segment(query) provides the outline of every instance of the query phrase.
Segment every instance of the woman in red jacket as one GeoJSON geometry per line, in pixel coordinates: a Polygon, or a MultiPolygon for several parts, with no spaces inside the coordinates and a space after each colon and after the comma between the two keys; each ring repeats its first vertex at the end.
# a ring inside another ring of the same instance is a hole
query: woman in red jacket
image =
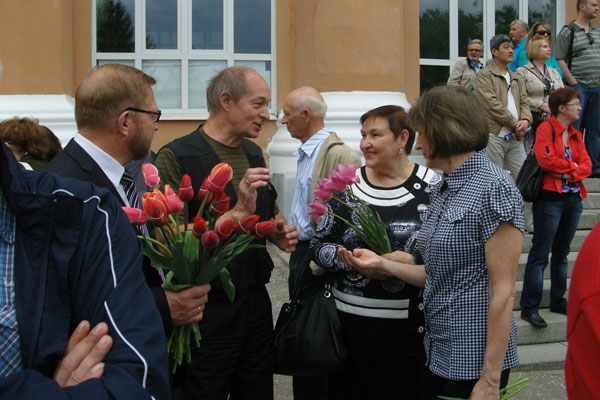
{"type": "Polygon", "coordinates": [[[538,200],[533,203],[534,230],[531,250],[528,257],[523,284],[523,291],[520,302],[521,308],[521,317],[538,329],[548,326],[538,312],[543,292],[543,274],[548,262],[548,254],[552,252],[550,265],[551,277],[550,311],[566,315],[567,302],[564,296],[566,291],[567,261],[571,243],[582,211],[582,199],[587,195],[582,180],[591,174],[591,162],[585,148],[582,134],[570,124],[579,118],[581,93],[570,87],[553,91],[549,99],[549,107],[552,115],[549,121],[540,124],[536,133],[536,141],[533,148],[538,162],[544,172],[542,192],[538,200]]]}

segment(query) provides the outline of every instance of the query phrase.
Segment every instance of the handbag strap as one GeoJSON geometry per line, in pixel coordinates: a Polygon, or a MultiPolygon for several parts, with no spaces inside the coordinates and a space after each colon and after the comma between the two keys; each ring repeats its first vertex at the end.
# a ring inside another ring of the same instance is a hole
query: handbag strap
{"type": "MultiPolygon", "coordinates": [[[[549,121],[544,121],[543,123],[545,122],[549,124],[550,124],[552,132],[552,143],[554,143],[555,139],[555,130],[553,124],[549,121]]],[[[532,144],[531,151],[533,151],[533,146],[535,143],[537,137],[537,133],[535,136],[534,134],[534,139],[532,144]]],[[[538,128],[539,130],[539,127],[538,128]]]]}
{"type": "MultiPolygon", "coordinates": [[[[303,283],[308,275],[313,273],[310,267],[310,263],[312,260],[316,245],[311,241],[306,259],[306,261],[299,279],[293,291],[290,295],[290,303],[294,303],[299,301],[300,296],[303,285],[303,283]]],[[[326,288],[331,285],[329,279],[325,285],[326,288]]]]}

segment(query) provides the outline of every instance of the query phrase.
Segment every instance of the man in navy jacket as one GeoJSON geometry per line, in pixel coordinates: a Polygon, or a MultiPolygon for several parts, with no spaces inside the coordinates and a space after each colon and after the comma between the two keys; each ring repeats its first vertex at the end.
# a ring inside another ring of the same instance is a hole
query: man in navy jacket
{"type": "Polygon", "coordinates": [[[166,344],[161,320],[141,271],[142,249],[132,227],[112,194],[91,184],[22,170],[4,144],[0,142],[0,211],[0,268],[4,277],[12,275],[12,280],[4,278],[0,284],[8,295],[0,298],[0,312],[13,319],[12,327],[5,323],[9,318],[0,320],[0,336],[16,332],[17,338],[13,344],[0,343],[0,356],[12,353],[15,357],[10,361],[0,357],[0,398],[34,398],[55,399],[70,398],[101,399],[116,398],[139,399],[145,398],[170,399],[166,344]],[[99,327],[88,334],[89,325],[99,327]]]}

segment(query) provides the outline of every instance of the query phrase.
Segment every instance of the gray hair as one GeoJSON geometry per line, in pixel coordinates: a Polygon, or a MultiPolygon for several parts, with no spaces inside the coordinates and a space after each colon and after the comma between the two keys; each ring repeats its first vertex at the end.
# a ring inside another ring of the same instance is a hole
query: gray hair
{"type": "Polygon", "coordinates": [[[484,48],[482,40],[478,39],[473,39],[469,41],[467,47],[472,44],[479,44],[482,48],[482,49],[484,48]]]}
{"type": "Polygon", "coordinates": [[[306,93],[299,96],[296,102],[295,107],[296,111],[300,112],[305,109],[309,109],[315,117],[321,118],[325,118],[327,110],[327,104],[322,100],[318,97],[310,93],[306,93]]]}
{"type": "Polygon", "coordinates": [[[506,42],[513,43],[512,39],[506,34],[498,34],[493,37],[490,41],[490,50],[494,49],[498,50],[501,44],[506,42]]]}
{"type": "Polygon", "coordinates": [[[509,25],[509,27],[515,24],[518,24],[527,31],[528,30],[528,26],[527,22],[526,22],[522,20],[516,19],[517,20],[513,20],[509,25]]]}
{"type": "Polygon", "coordinates": [[[226,94],[236,103],[246,92],[246,76],[249,71],[254,71],[246,67],[230,67],[221,71],[210,80],[206,93],[208,111],[213,112],[218,111],[221,107],[219,98],[222,92],[226,94]]]}

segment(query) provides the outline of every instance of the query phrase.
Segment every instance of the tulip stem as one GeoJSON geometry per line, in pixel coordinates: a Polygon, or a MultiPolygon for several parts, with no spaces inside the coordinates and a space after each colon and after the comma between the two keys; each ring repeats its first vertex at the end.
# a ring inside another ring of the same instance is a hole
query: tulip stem
{"type": "Polygon", "coordinates": [[[159,241],[155,239],[141,235],[138,235],[138,239],[139,238],[145,241],[150,242],[160,247],[167,252],[169,257],[172,258],[173,258],[172,252],[171,252],[169,248],[159,241]]]}
{"type": "MultiPolygon", "coordinates": [[[[168,240],[167,235],[164,228],[164,226],[165,225],[161,226],[159,231],[160,231],[164,241],[168,248],[171,254],[173,254],[173,251],[170,242],[170,240],[168,240]]],[[[169,226],[169,224],[166,224],[166,226],[169,226]]]]}

